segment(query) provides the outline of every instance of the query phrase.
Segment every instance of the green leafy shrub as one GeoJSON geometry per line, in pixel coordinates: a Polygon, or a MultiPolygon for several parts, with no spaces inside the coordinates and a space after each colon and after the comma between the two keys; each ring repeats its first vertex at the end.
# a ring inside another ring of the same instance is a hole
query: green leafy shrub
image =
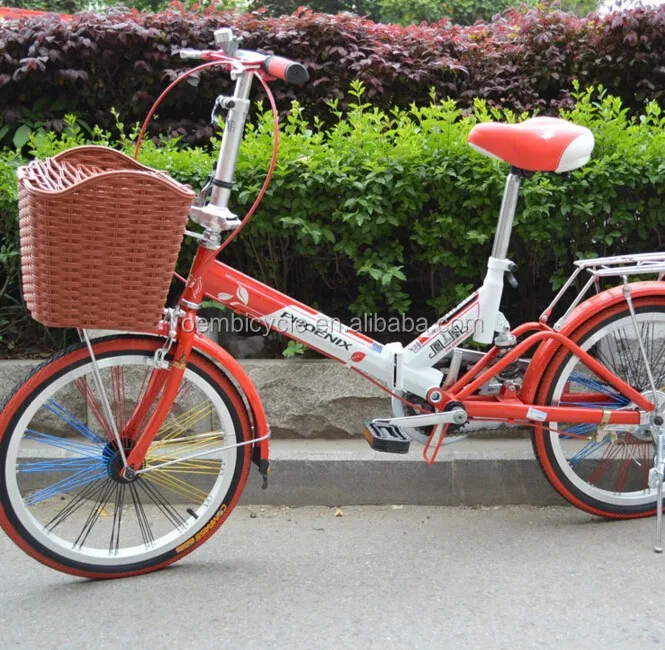
{"type": "Polygon", "coordinates": [[[469,26],[478,21],[489,22],[495,16],[510,8],[520,8],[533,7],[540,3],[536,0],[387,0],[377,0],[374,10],[368,17],[379,22],[400,24],[404,26],[424,22],[435,23],[446,17],[452,24],[469,26]]]}
{"type": "MultiPolygon", "coordinates": [[[[10,4],[11,8],[45,11],[61,13],[72,13],[90,10],[97,10],[114,7],[119,5],[132,9],[144,10],[153,12],[167,9],[171,5],[173,0],[11,0],[10,4]]],[[[190,8],[194,6],[202,6],[223,4],[222,0],[184,0],[181,4],[190,8]]]]}
{"type": "Polygon", "coordinates": [[[434,23],[445,17],[452,17],[452,11],[439,0],[378,0],[376,19],[382,22],[399,24],[401,25],[418,24],[424,21],[430,23],[434,23]]]}
{"type": "MultiPolygon", "coordinates": [[[[471,25],[479,20],[488,22],[496,15],[511,7],[528,6],[534,6],[539,3],[534,0],[526,1],[522,3],[518,0],[442,0],[441,5],[443,15],[448,16],[453,23],[464,25],[471,25]]],[[[395,3],[399,0],[393,0],[395,3]]]]}
{"type": "MultiPolygon", "coordinates": [[[[295,104],[282,128],[280,155],[270,190],[250,225],[224,253],[224,261],[330,314],[345,317],[376,311],[385,315],[408,311],[412,315],[434,317],[482,280],[496,222],[507,166],[473,152],[464,141],[469,130],[478,120],[519,120],[528,116],[491,108],[486,102],[477,99],[473,114],[464,114],[454,101],[433,99],[428,106],[382,110],[364,101],[362,83],[353,83],[349,111],[341,111],[336,101],[330,106],[337,119],[331,127],[302,117],[302,108],[295,104]]],[[[665,116],[656,102],[650,102],[640,118],[632,118],[620,100],[603,92],[577,92],[575,107],[561,112],[564,117],[591,128],[598,142],[592,161],[569,176],[538,174],[524,181],[510,254],[519,265],[520,291],[505,290],[506,313],[513,322],[535,318],[578,257],[660,249],[665,246],[663,215],[665,211],[665,116]]],[[[257,122],[249,127],[238,164],[235,210],[240,214],[250,206],[262,183],[272,147],[271,117],[259,111],[257,122]]],[[[173,139],[144,145],[142,161],[196,187],[202,186],[216,156],[215,148],[188,148],[173,139]]],[[[16,213],[13,175],[17,156],[7,150],[0,159],[0,204],[4,233],[10,250],[16,250],[16,213]]],[[[35,155],[45,156],[83,141],[83,132],[70,120],[66,135],[33,136],[29,147],[35,155]]],[[[186,273],[194,248],[188,241],[181,256],[180,269],[186,273]]],[[[97,128],[90,137],[97,143],[110,143],[110,135],[97,128]]],[[[116,145],[131,149],[131,133],[116,145]]],[[[18,288],[13,285],[9,293],[18,300],[18,288]]]]}
{"type": "MultiPolygon", "coordinates": [[[[511,7],[543,5],[536,0],[343,0],[250,0],[249,9],[267,12],[270,16],[280,16],[293,13],[301,6],[316,12],[327,13],[352,12],[378,22],[404,25],[418,24],[424,21],[433,23],[445,18],[458,25],[471,25],[479,20],[490,21],[492,17],[511,7]]],[[[596,8],[596,0],[565,0],[553,3],[565,11],[571,11],[579,16],[585,16],[596,8]]]]}
{"type": "Polygon", "coordinates": [[[13,8],[64,13],[71,13],[84,10],[89,8],[89,3],[85,0],[11,0],[11,3],[6,3],[13,8]]]}

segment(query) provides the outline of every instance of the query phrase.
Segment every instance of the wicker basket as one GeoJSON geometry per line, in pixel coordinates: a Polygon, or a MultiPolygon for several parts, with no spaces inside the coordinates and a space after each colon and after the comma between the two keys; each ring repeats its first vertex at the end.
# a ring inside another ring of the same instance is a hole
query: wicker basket
{"type": "Polygon", "coordinates": [[[190,188],[176,182],[163,172],[157,172],[112,149],[96,146],[83,146],[66,151],[50,159],[34,161],[19,169],[19,218],[24,298],[34,319],[48,326],[102,329],[142,330],[156,327],[162,314],[194,194],[190,188]]]}

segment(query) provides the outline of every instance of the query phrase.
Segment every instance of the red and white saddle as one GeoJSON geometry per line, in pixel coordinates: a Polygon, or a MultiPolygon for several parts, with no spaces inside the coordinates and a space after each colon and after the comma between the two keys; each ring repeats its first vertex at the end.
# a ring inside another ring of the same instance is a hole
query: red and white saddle
{"type": "Polygon", "coordinates": [[[484,155],[502,160],[519,169],[530,171],[557,172],[566,172],[580,167],[588,161],[594,146],[594,137],[589,129],[558,118],[546,117],[536,117],[517,124],[510,124],[491,122],[480,123],[473,127],[469,134],[467,141],[472,148],[484,155]]]}

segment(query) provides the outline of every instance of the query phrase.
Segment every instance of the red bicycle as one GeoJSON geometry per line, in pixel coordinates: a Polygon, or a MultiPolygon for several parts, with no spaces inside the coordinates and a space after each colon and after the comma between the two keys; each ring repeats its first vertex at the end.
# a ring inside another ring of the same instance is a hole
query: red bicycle
{"type": "Polygon", "coordinates": [[[511,164],[484,284],[408,345],[380,343],[218,261],[219,254],[238,233],[256,207],[241,221],[227,208],[253,80],[266,84],[275,78],[302,84],[308,77],[305,67],[282,58],[240,50],[231,29],[215,33],[220,50],[181,52],[182,57],[205,61],[194,70],[218,65],[231,72],[236,84],[233,96],[217,98],[216,107],[228,111],[217,168],[189,216],[203,227],[197,251],[181,298],[153,331],[91,340],[83,329],[81,342],[43,363],[17,388],[0,415],[0,524],[20,547],[42,563],[68,573],[97,578],[120,577],[149,572],[181,559],[208,539],[223,524],[241,496],[252,460],[267,483],[270,428],[258,393],[238,362],[197,330],[197,313],[205,297],[262,323],[343,364],[384,389],[392,398],[392,414],[366,424],[365,437],[375,450],[406,453],[412,440],[422,443],[425,462],[432,464],[443,444],[459,438],[468,422],[491,421],[532,426],[534,452],[553,487],[572,504],[592,514],[617,519],[658,515],[657,551],[660,547],[664,465],[665,353],[665,253],[653,253],[583,260],[538,320],[511,328],[499,308],[505,278],[515,286],[515,264],[506,258],[521,180],[535,171],[559,173],[576,169],[588,161],[595,142],[589,130],[560,119],[537,117],[518,124],[481,123],[468,136],[472,148],[511,164]],[[554,307],[579,279],[589,277],[559,321],[549,324],[554,307]],[[469,338],[492,347],[485,354],[459,347],[469,338]],[[628,282],[633,275],[657,274],[657,281],[628,282]],[[600,291],[600,280],[615,277],[619,286],[600,291]],[[52,433],[64,426],[70,434],[52,433]]]}

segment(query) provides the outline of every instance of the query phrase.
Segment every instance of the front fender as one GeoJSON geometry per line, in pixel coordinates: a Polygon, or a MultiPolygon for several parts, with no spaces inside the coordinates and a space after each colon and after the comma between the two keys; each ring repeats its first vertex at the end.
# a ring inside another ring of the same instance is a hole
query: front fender
{"type": "MultiPolygon", "coordinates": [[[[572,311],[559,333],[569,336],[588,319],[599,312],[609,308],[624,300],[623,286],[618,286],[599,293],[584,301],[572,311]]],[[[525,374],[520,398],[526,403],[533,404],[540,381],[549,363],[560,346],[558,342],[551,340],[541,345],[537,350],[525,374]]],[[[630,284],[632,298],[637,299],[641,297],[658,295],[665,296],[665,281],[644,281],[630,284]]]]}
{"type": "MultiPolygon", "coordinates": [[[[240,363],[229,353],[211,340],[197,333],[194,339],[194,348],[219,365],[240,387],[248,403],[252,413],[256,438],[262,438],[268,435],[269,427],[263,406],[255,386],[240,363]]],[[[258,442],[260,460],[268,462],[269,458],[269,439],[267,438],[258,442]]]]}

